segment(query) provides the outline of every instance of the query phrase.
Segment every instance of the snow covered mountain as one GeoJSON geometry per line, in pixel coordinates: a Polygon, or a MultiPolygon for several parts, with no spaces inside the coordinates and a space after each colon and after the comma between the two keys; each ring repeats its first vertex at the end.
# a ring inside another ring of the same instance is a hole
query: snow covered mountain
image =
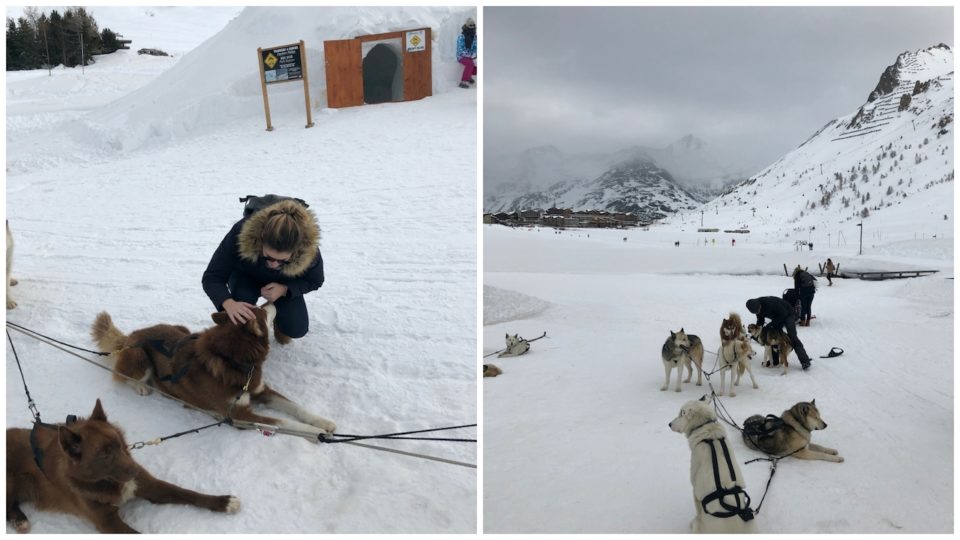
{"type": "Polygon", "coordinates": [[[915,52],[904,52],[886,69],[865,103],[854,112],[832,120],[799,146],[762,171],[702,208],[671,218],[674,225],[700,223],[702,209],[719,228],[746,227],[782,238],[791,237],[806,240],[811,230],[833,230],[843,223],[859,223],[861,219],[883,224],[888,233],[912,238],[917,233],[943,227],[943,221],[953,215],[953,121],[954,95],[953,52],[942,44],[915,52]]]}
{"type": "Polygon", "coordinates": [[[610,153],[601,153],[568,155],[552,146],[537,147],[514,155],[503,156],[489,164],[485,173],[484,210],[494,212],[547,207],[555,205],[578,209],[599,209],[616,210],[626,208],[649,215],[665,215],[686,207],[688,197],[698,204],[713,199],[731,185],[748,178],[749,174],[723,162],[703,140],[689,134],[664,148],[633,146],[610,153]],[[624,178],[630,171],[637,175],[631,183],[624,178]],[[609,184],[613,177],[620,178],[620,184],[615,187],[609,184]],[[631,191],[631,186],[643,187],[640,191],[631,191]],[[661,184],[662,190],[654,188],[654,184],[661,184]],[[602,195],[596,191],[604,186],[602,195]]]}

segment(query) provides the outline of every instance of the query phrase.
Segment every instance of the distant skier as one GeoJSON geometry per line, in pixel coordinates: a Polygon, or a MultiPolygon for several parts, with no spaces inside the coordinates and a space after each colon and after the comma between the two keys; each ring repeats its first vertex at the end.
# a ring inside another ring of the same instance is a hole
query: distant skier
{"type": "Polygon", "coordinates": [[[732,238],[731,241],[732,243],[732,247],[735,247],[735,238],[732,238]]]}
{"type": "Polygon", "coordinates": [[[477,81],[475,77],[477,73],[476,61],[477,55],[476,23],[472,17],[467,19],[457,40],[457,61],[464,66],[459,88],[468,88],[477,81]]]}

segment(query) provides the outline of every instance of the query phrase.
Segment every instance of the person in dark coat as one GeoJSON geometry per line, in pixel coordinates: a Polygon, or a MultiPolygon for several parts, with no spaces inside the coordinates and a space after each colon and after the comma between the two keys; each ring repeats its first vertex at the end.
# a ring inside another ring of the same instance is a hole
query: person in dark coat
{"type": "Polygon", "coordinates": [[[749,311],[757,316],[757,326],[763,326],[765,318],[770,320],[769,326],[776,329],[783,328],[787,334],[804,370],[810,367],[811,360],[796,334],[796,314],[792,306],[781,298],[770,296],[766,296],[748,300],[745,305],[749,311]]]}
{"type": "Polygon", "coordinates": [[[811,310],[812,303],[816,291],[815,278],[814,276],[797,266],[793,272],[794,286],[798,293],[801,304],[801,310],[799,324],[801,326],[810,326],[811,310]]]}
{"type": "Polygon", "coordinates": [[[290,339],[303,337],[308,331],[308,316],[304,295],[319,288],[324,282],[323,263],[319,248],[320,231],[313,213],[295,200],[287,199],[268,206],[238,221],[229,231],[215,251],[202,277],[202,287],[218,311],[226,311],[233,324],[242,324],[255,317],[252,310],[261,296],[278,309],[274,325],[275,338],[282,344],[289,343],[290,339]]]}

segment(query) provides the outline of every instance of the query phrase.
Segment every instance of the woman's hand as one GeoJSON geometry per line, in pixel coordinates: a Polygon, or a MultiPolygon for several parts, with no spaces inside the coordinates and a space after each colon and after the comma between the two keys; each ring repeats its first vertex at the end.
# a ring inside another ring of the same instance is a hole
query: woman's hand
{"type": "Polygon", "coordinates": [[[231,321],[235,324],[245,324],[246,322],[255,318],[253,310],[256,306],[250,304],[245,302],[240,302],[232,299],[228,299],[223,302],[223,307],[231,321]]]}
{"type": "Polygon", "coordinates": [[[288,288],[286,285],[278,283],[269,283],[261,289],[261,296],[265,298],[268,302],[273,303],[278,299],[286,295],[288,288]]]}

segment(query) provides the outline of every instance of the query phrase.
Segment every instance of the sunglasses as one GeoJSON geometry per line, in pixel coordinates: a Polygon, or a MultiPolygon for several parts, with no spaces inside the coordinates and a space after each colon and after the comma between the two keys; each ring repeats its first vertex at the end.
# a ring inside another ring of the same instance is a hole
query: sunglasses
{"type": "Polygon", "coordinates": [[[289,263],[289,259],[282,259],[284,260],[274,258],[264,254],[262,254],[262,258],[267,261],[275,263],[279,265],[279,266],[283,266],[289,263]]]}

